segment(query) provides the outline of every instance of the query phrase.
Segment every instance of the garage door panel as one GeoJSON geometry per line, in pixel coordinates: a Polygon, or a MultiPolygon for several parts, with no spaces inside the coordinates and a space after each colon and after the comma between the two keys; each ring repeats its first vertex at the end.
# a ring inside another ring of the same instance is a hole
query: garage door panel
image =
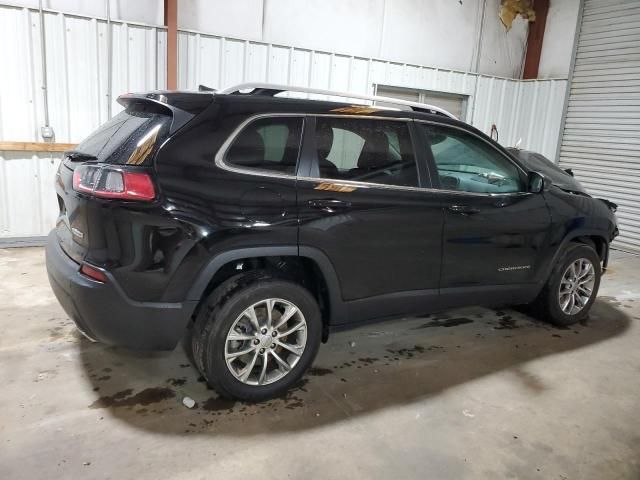
{"type": "Polygon", "coordinates": [[[591,13],[585,14],[585,23],[594,21],[610,19],[617,19],[632,14],[637,10],[637,6],[633,2],[625,5],[618,5],[609,7],[595,8],[589,11],[591,13]]]}
{"type": "Polygon", "coordinates": [[[612,106],[607,111],[606,107],[589,109],[585,108],[568,108],[568,117],[572,117],[577,119],[582,118],[592,118],[592,112],[598,112],[599,118],[606,119],[633,119],[637,116],[634,112],[630,112],[624,107],[617,108],[612,106]]]}
{"type": "Polygon", "coordinates": [[[640,166],[634,161],[625,156],[625,157],[609,155],[597,155],[581,153],[575,153],[568,151],[563,156],[564,161],[560,163],[564,169],[566,163],[579,163],[580,169],[584,169],[596,167],[615,168],[624,169],[627,173],[636,174],[636,172],[640,171],[640,166]]]}
{"type": "MultiPolygon", "coordinates": [[[[567,141],[566,144],[567,148],[567,152],[584,153],[591,153],[600,156],[602,145],[596,143],[580,141],[567,141]]],[[[619,145],[614,142],[608,142],[612,144],[608,150],[608,155],[617,155],[625,157],[640,157],[640,150],[638,145],[619,145]]]]}
{"type": "Polygon", "coordinates": [[[594,71],[574,74],[574,80],[577,84],[585,82],[614,81],[622,81],[630,79],[638,80],[637,68],[624,69],[616,69],[615,73],[611,73],[611,67],[598,71],[594,71]]]}
{"type": "Polygon", "coordinates": [[[577,155],[591,155],[597,158],[602,158],[612,162],[616,158],[628,159],[629,161],[640,162],[640,151],[631,149],[626,150],[618,149],[609,149],[604,157],[599,149],[595,145],[587,146],[583,146],[575,144],[577,145],[567,145],[566,152],[568,153],[573,153],[577,155]]]}
{"type": "Polygon", "coordinates": [[[568,108],[581,109],[587,109],[591,108],[597,111],[601,107],[605,108],[610,107],[614,108],[621,107],[640,106],[640,98],[634,98],[602,99],[597,96],[593,98],[584,98],[580,96],[576,96],[575,98],[568,102],[568,108]]]}
{"type": "Polygon", "coordinates": [[[574,144],[585,145],[593,144],[601,148],[601,143],[615,144],[616,148],[625,149],[635,149],[640,148],[640,138],[627,139],[622,145],[616,136],[599,136],[595,135],[591,136],[587,136],[578,134],[565,134],[565,144],[569,146],[574,144]]]}
{"type": "Polygon", "coordinates": [[[596,52],[608,50],[611,51],[622,51],[629,49],[637,49],[640,45],[640,35],[631,35],[624,38],[611,38],[606,41],[605,40],[586,42],[578,51],[579,53],[596,52]]]}
{"type": "Polygon", "coordinates": [[[590,193],[596,196],[609,199],[619,205],[618,216],[620,235],[615,243],[618,247],[640,252],[640,157],[640,1],[609,0],[587,1],[584,6],[561,145],[559,163],[562,168],[571,168],[590,193]]]}
{"type": "Polygon", "coordinates": [[[582,26],[584,29],[584,33],[589,33],[599,29],[605,30],[609,29],[613,30],[633,28],[634,24],[640,20],[640,14],[636,13],[638,10],[636,5],[636,8],[630,8],[627,15],[617,15],[611,18],[597,18],[594,16],[585,16],[582,26]]]}
{"type": "Polygon", "coordinates": [[[580,62],[587,65],[594,64],[614,63],[621,62],[635,62],[640,61],[640,53],[626,52],[622,53],[618,52],[599,52],[595,53],[589,52],[588,53],[578,54],[576,58],[580,60],[580,62]]]}

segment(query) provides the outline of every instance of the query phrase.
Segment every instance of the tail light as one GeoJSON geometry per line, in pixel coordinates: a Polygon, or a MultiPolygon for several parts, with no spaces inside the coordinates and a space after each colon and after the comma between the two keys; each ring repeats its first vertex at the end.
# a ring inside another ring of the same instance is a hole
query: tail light
{"type": "Polygon", "coordinates": [[[80,271],[82,274],[98,282],[105,283],[107,279],[106,275],[100,270],[84,262],[81,266],[80,271]]]}
{"type": "Polygon", "coordinates": [[[101,198],[141,201],[152,201],[156,195],[153,181],[148,173],[141,171],[131,171],[126,169],[103,165],[80,165],[74,169],[73,186],[74,190],[101,198]]]}

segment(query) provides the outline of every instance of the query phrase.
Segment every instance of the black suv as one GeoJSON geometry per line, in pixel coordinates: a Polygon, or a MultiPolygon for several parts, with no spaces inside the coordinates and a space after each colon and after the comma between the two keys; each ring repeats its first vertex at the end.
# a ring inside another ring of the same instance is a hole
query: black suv
{"type": "MultiPolygon", "coordinates": [[[[220,92],[157,92],[123,95],[118,100],[125,109],[66,155],[55,178],[60,217],[48,240],[46,255],[50,283],[60,303],[86,337],[108,344],[143,349],[172,349],[185,337],[197,369],[222,396],[258,401],[281,393],[301,377],[332,330],[356,326],[364,322],[464,306],[532,304],[546,319],[563,326],[585,318],[596,296],[612,239],[617,233],[614,205],[571,187],[571,176],[549,163],[552,175],[544,174],[517,152],[511,153],[474,128],[433,107],[386,99],[409,109],[353,104],[354,93],[343,103],[277,96],[289,87],[246,85],[220,92]]],[[[321,91],[294,89],[307,94],[321,91]]]]}

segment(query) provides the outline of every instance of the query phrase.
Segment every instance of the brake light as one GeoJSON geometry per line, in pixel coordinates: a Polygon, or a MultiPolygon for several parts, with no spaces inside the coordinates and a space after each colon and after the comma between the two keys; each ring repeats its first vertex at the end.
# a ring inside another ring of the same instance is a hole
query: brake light
{"type": "Polygon", "coordinates": [[[80,165],[74,170],[73,185],[74,190],[101,198],[142,201],[149,201],[154,199],[156,195],[152,179],[148,173],[140,171],[130,171],[125,169],[102,165],[80,165]]]}
{"type": "Polygon", "coordinates": [[[88,264],[83,263],[79,271],[84,275],[96,281],[103,283],[107,282],[107,277],[103,272],[92,266],[88,264]]]}

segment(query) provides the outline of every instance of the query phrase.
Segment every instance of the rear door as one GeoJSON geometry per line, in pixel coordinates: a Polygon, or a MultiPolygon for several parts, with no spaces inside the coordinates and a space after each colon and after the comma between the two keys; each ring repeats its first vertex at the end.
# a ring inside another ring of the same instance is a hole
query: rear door
{"type": "Polygon", "coordinates": [[[515,162],[482,137],[462,128],[432,123],[416,122],[424,135],[435,186],[439,190],[444,209],[443,260],[440,287],[444,306],[461,304],[487,303],[504,300],[506,304],[514,300],[511,295],[528,294],[536,280],[545,258],[551,219],[543,194],[527,193],[527,174],[515,162]]]}
{"type": "Polygon", "coordinates": [[[336,271],[347,313],[343,318],[336,319],[336,323],[354,322],[371,318],[415,312],[432,308],[437,300],[441,255],[442,210],[434,193],[423,188],[430,185],[423,162],[418,162],[414,150],[415,135],[412,121],[332,116],[307,117],[303,150],[298,178],[299,242],[301,248],[308,247],[318,249],[327,256],[336,271]]]}

